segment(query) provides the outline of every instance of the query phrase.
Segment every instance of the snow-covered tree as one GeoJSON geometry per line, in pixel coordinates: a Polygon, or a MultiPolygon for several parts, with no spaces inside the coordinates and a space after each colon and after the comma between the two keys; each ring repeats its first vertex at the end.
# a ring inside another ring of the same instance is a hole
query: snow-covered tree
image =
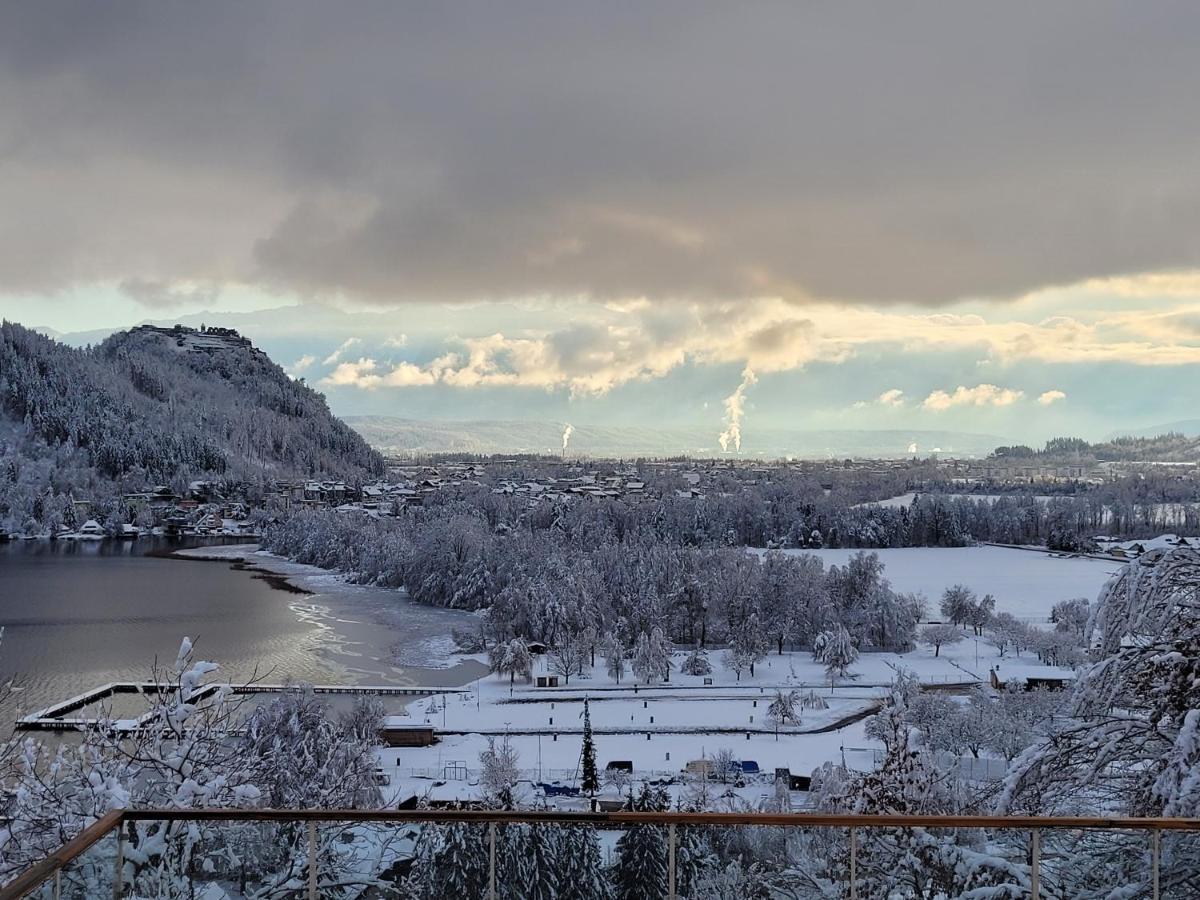
{"type": "MultiPolygon", "coordinates": [[[[619,900],[642,900],[647,897],[661,897],[666,895],[668,883],[666,838],[664,827],[655,825],[638,825],[626,829],[617,841],[618,864],[615,868],[615,897],[619,900]]],[[[644,783],[641,791],[631,804],[634,811],[661,811],[668,808],[669,800],[663,793],[644,783]]]]}
{"type": "MultiPolygon", "coordinates": [[[[826,782],[816,786],[819,808],[858,813],[907,815],[916,814],[960,814],[970,811],[969,796],[953,770],[941,768],[911,722],[910,703],[920,694],[917,679],[903,674],[897,678],[884,709],[867,721],[867,734],[883,742],[885,749],[883,762],[872,772],[858,775],[828,764],[814,782],[826,782]]],[[[980,833],[967,829],[950,834],[917,828],[900,830],[868,829],[861,835],[858,856],[859,892],[865,896],[957,897],[1012,897],[1012,887],[1025,888],[1029,879],[1027,868],[990,851],[980,833]]],[[[834,847],[835,869],[844,865],[844,848],[834,847]]]]}
{"type": "Polygon", "coordinates": [[[699,644],[688,654],[679,670],[684,674],[694,676],[706,676],[712,674],[712,666],[708,659],[707,651],[699,644]]]}
{"type": "Polygon", "coordinates": [[[572,825],[558,829],[558,858],[551,863],[563,874],[559,881],[558,900],[608,900],[612,894],[612,887],[604,870],[598,834],[591,825],[572,825]]]}
{"type": "Polygon", "coordinates": [[[858,659],[858,652],[852,642],[849,632],[842,625],[836,628],[819,634],[814,642],[813,651],[813,658],[825,665],[827,677],[830,679],[831,687],[835,685],[838,678],[845,678],[850,668],[858,659]]]}
{"type": "Polygon", "coordinates": [[[501,675],[506,674],[510,675],[510,688],[515,682],[515,677],[520,676],[527,680],[531,677],[532,665],[532,656],[525,641],[520,638],[514,638],[501,647],[497,647],[491,657],[493,671],[501,675]]]}
{"type": "Polygon", "coordinates": [[[581,752],[581,788],[591,796],[600,788],[596,759],[596,753],[590,717],[589,701],[585,697],[583,713],[583,736],[581,752]]]}
{"type": "Polygon", "coordinates": [[[1086,598],[1076,598],[1058,602],[1052,607],[1049,619],[1055,626],[1056,631],[1075,636],[1082,639],[1085,635],[1090,613],[1090,604],[1086,598]]]}
{"type": "Polygon", "coordinates": [[[1010,613],[1003,612],[992,616],[984,633],[987,642],[996,648],[1000,657],[1004,657],[1007,651],[1011,648],[1018,657],[1022,649],[1028,646],[1032,639],[1030,627],[1010,613]]]}
{"type": "Polygon", "coordinates": [[[488,892],[490,856],[487,841],[487,827],[465,823],[452,823],[447,825],[423,824],[414,860],[411,887],[421,900],[437,900],[448,897],[483,897],[488,892]]]}
{"type": "Polygon", "coordinates": [[[661,628],[656,626],[648,633],[643,631],[639,636],[632,656],[632,668],[636,677],[645,683],[669,680],[672,648],[664,636],[661,628]]]}
{"type": "Polygon", "coordinates": [[[935,657],[939,656],[941,646],[957,643],[963,639],[963,633],[957,626],[949,624],[938,624],[924,627],[921,631],[921,640],[935,647],[935,657]]]}
{"type": "Polygon", "coordinates": [[[625,673],[626,663],[626,653],[625,648],[620,639],[615,633],[609,633],[605,638],[601,646],[601,653],[605,660],[607,674],[615,681],[619,683],[625,673]]]}
{"type": "Polygon", "coordinates": [[[768,721],[775,722],[777,731],[780,725],[800,724],[799,698],[795,690],[786,693],[777,689],[775,696],[768,708],[767,713],[768,721]]]}
{"type": "Polygon", "coordinates": [[[569,684],[569,680],[572,675],[579,675],[583,673],[588,660],[587,649],[573,636],[562,638],[558,645],[552,648],[549,653],[549,663],[551,671],[562,676],[565,684],[569,684]]]}
{"type": "Polygon", "coordinates": [[[497,744],[495,737],[488,737],[488,747],[479,754],[480,770],[479,783],[486,796],[507,808],[513,805],[513,791],[519,779],[519,755],[507,735],[497,744]]]}
{"type": "Polygon", "coordinates": [[[560,894],[561,875],[570,878],[575,874],[562,869],[560,829],[556,825],[522,825],[514,832],[518,836],[515,848],[510,844],[506,851],[515,859],[515,878],[504,886],[508,895],[521,900],[555,900],[560,894]]]}
{"type": "MultiPolygon", "coordinates": [[[[233,739],[238,709],[228,686],[208,681],[217,668],[214,663],[194,660],[192,642],[185,637],[172,667],[152,673],[157,689],[146,693],[150,706],[141,729],[129,735],[103,726],[82,732],[78,741],[49,748],[31,739],[25,741],[8,781],[11,799],[0,834],[0,867],[10,874],[45,856],[110,810],[137,805],[185,809],[212,806],[239,807],[257,805],[261,796],[247,758],[233,739]]],[[[160,821],[134,824],[123,879],[143,896],[175,892],[200,852],[197,830],[179,822],[160,821]]],[[[102,877],[111,878],[111,867],[102,877]]]]}
{"type": "Polygon", "coordinates": [[[954,625],[965,625],[970,624],[973,612],[977,604],[975,593],[965,585],[955,584],[945,590],[940,602],[940,609],[943,617],[954,625]]]}
{"type": "Polygon", "coordinates": [[[751,613],[739,623],[732,636],[730,649],[739,659],[743,667],[747,669],[753,678],[755,664],[766,657],[770,649],[770,640],[761,623],[757,613],[751,613]]]}
{"type": "MultiPolygon", "coordinates": [[[[1200,553],[1190,547],[1152,551],[1128,565],[1101,592],[1088,627],[1088,640],[1098,661],[1080,674],[1066,716],[1056,720],[1054,728],[1013,761],[997,806],[1002,811],[1048,814],[1090,812],[1111,815],[1154,816],[1200,816],[1200,707],[1200,553]]],[[[1059,875],[1075,892],[1106,884],[1145,885],[1144,847],[1117,834],[1091,835],[1081,843],[1071,867],[1059,875]]],[[[1163,854],[1163,892],[1183,896],[1200,892],[1200,857],[1193,842],[1178,842],[1163,854]]]]}

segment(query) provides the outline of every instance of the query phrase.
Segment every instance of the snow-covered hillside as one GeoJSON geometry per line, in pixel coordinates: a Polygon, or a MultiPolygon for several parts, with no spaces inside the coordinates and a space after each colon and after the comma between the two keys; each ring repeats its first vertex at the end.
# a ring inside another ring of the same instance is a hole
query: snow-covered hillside
{"type": "Polygon", "coordinates": [[[227,329],[159,329],[146,326],[113,335],[96,347],[76,349],[7,321],[0,328],[0,418],[7,421],[9,436],[0,447],[0,460],[6,464],[7,488],[0,496],[0,515],[40,518],[37,500],[48,492],[91,498],[111,492],[104,486],[120,483],[137,487],[205,476],[251,481],[282,477],[331,476],[348,480],[382,471],[382,459],[354,432],[330,413],[321,394],[290,378],[250,342],[227,329]]]}

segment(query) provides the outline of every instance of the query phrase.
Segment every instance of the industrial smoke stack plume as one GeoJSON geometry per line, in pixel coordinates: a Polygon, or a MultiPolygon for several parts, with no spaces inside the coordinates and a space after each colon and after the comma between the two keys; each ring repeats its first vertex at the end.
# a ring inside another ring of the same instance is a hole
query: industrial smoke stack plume
{"type": "Polygon", "coordinates": [[[740,453],[742,441],[741,424],[744,412],[745,393],[748,388],[758,381],[748,364],[742,374],[742,380],[734,393],[724,400],[726,428],[720,435],[718,439],[723,452],[728,452],[732,443],[734,451],[740,453]]]}
{"type": "Polygon", "coordinates": [[[573,426],[569,423],[567,423],[564,428],[562,436],[562,455],[565,456],[567,451],[570,438],[574,430],[573,426]]]}

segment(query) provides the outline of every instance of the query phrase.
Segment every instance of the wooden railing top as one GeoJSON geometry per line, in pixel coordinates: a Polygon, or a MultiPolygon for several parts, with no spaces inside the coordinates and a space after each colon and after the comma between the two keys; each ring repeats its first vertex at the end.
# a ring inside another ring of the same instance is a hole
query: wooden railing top
{"type": "Polygon", "coordinates": [[[105,815],[66,844],[0,888],[0,900],[19,900],[127,822],[148,821],[243,822],[295,822],[458,823],[465,822],[616,826],[649,825],[856,828],[993,828],[1019,830],[1075,830],[1200,831],[1200,818],[929,815],[778,813],[638,812],[586,812],[494,810],[223,809],[162,809],[115,810],[105,815]]]}
{"type": "Polygon", "coordinates": [[[609,812],[573,812],[554,810],[439,810],[273,809],[138,809],[124,811],[123,818],[128,821],[176,820],[181,821],[210,821],[447,822],[626,825],[655,824],[738,826],[946,828],[1065,829],[1200,830],[1200,818],[1006,816],[789,813],[654,812],[619,811],[609,812]]]}

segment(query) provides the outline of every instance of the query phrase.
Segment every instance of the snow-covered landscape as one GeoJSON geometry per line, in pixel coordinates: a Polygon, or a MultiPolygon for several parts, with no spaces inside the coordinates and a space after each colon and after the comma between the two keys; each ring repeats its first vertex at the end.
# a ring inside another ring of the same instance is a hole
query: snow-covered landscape
{"type": "Polygon", "coordinates": [[[1200,178],[1199,4],[538,3],[87,3],[0,4],[0,900],[1194,900],[1200,893],[1200,178]]]}
{"type": "MultiPolygon", "coordinates": [[[[955,548],[884,548],[876,551],[885,568],[885,576],[895,591],[917,593],[931,599],[940,597],[946,588],[956,584],[966,585],[980,595],[990,594],[996,598],[997,608],[1030,622],[1045,622],[1054,604],[1075,597],[1094,598],[1104,584],[1120,570],[1121,562],[1083,557],[1063,558],[1047,553],[1044,548],[1023,549],[989,546],[955,548]]],[[[844,565],[856,551],[845,549],[784,550],[789,554],[812,553],[828,565],[844,565]]]]}

